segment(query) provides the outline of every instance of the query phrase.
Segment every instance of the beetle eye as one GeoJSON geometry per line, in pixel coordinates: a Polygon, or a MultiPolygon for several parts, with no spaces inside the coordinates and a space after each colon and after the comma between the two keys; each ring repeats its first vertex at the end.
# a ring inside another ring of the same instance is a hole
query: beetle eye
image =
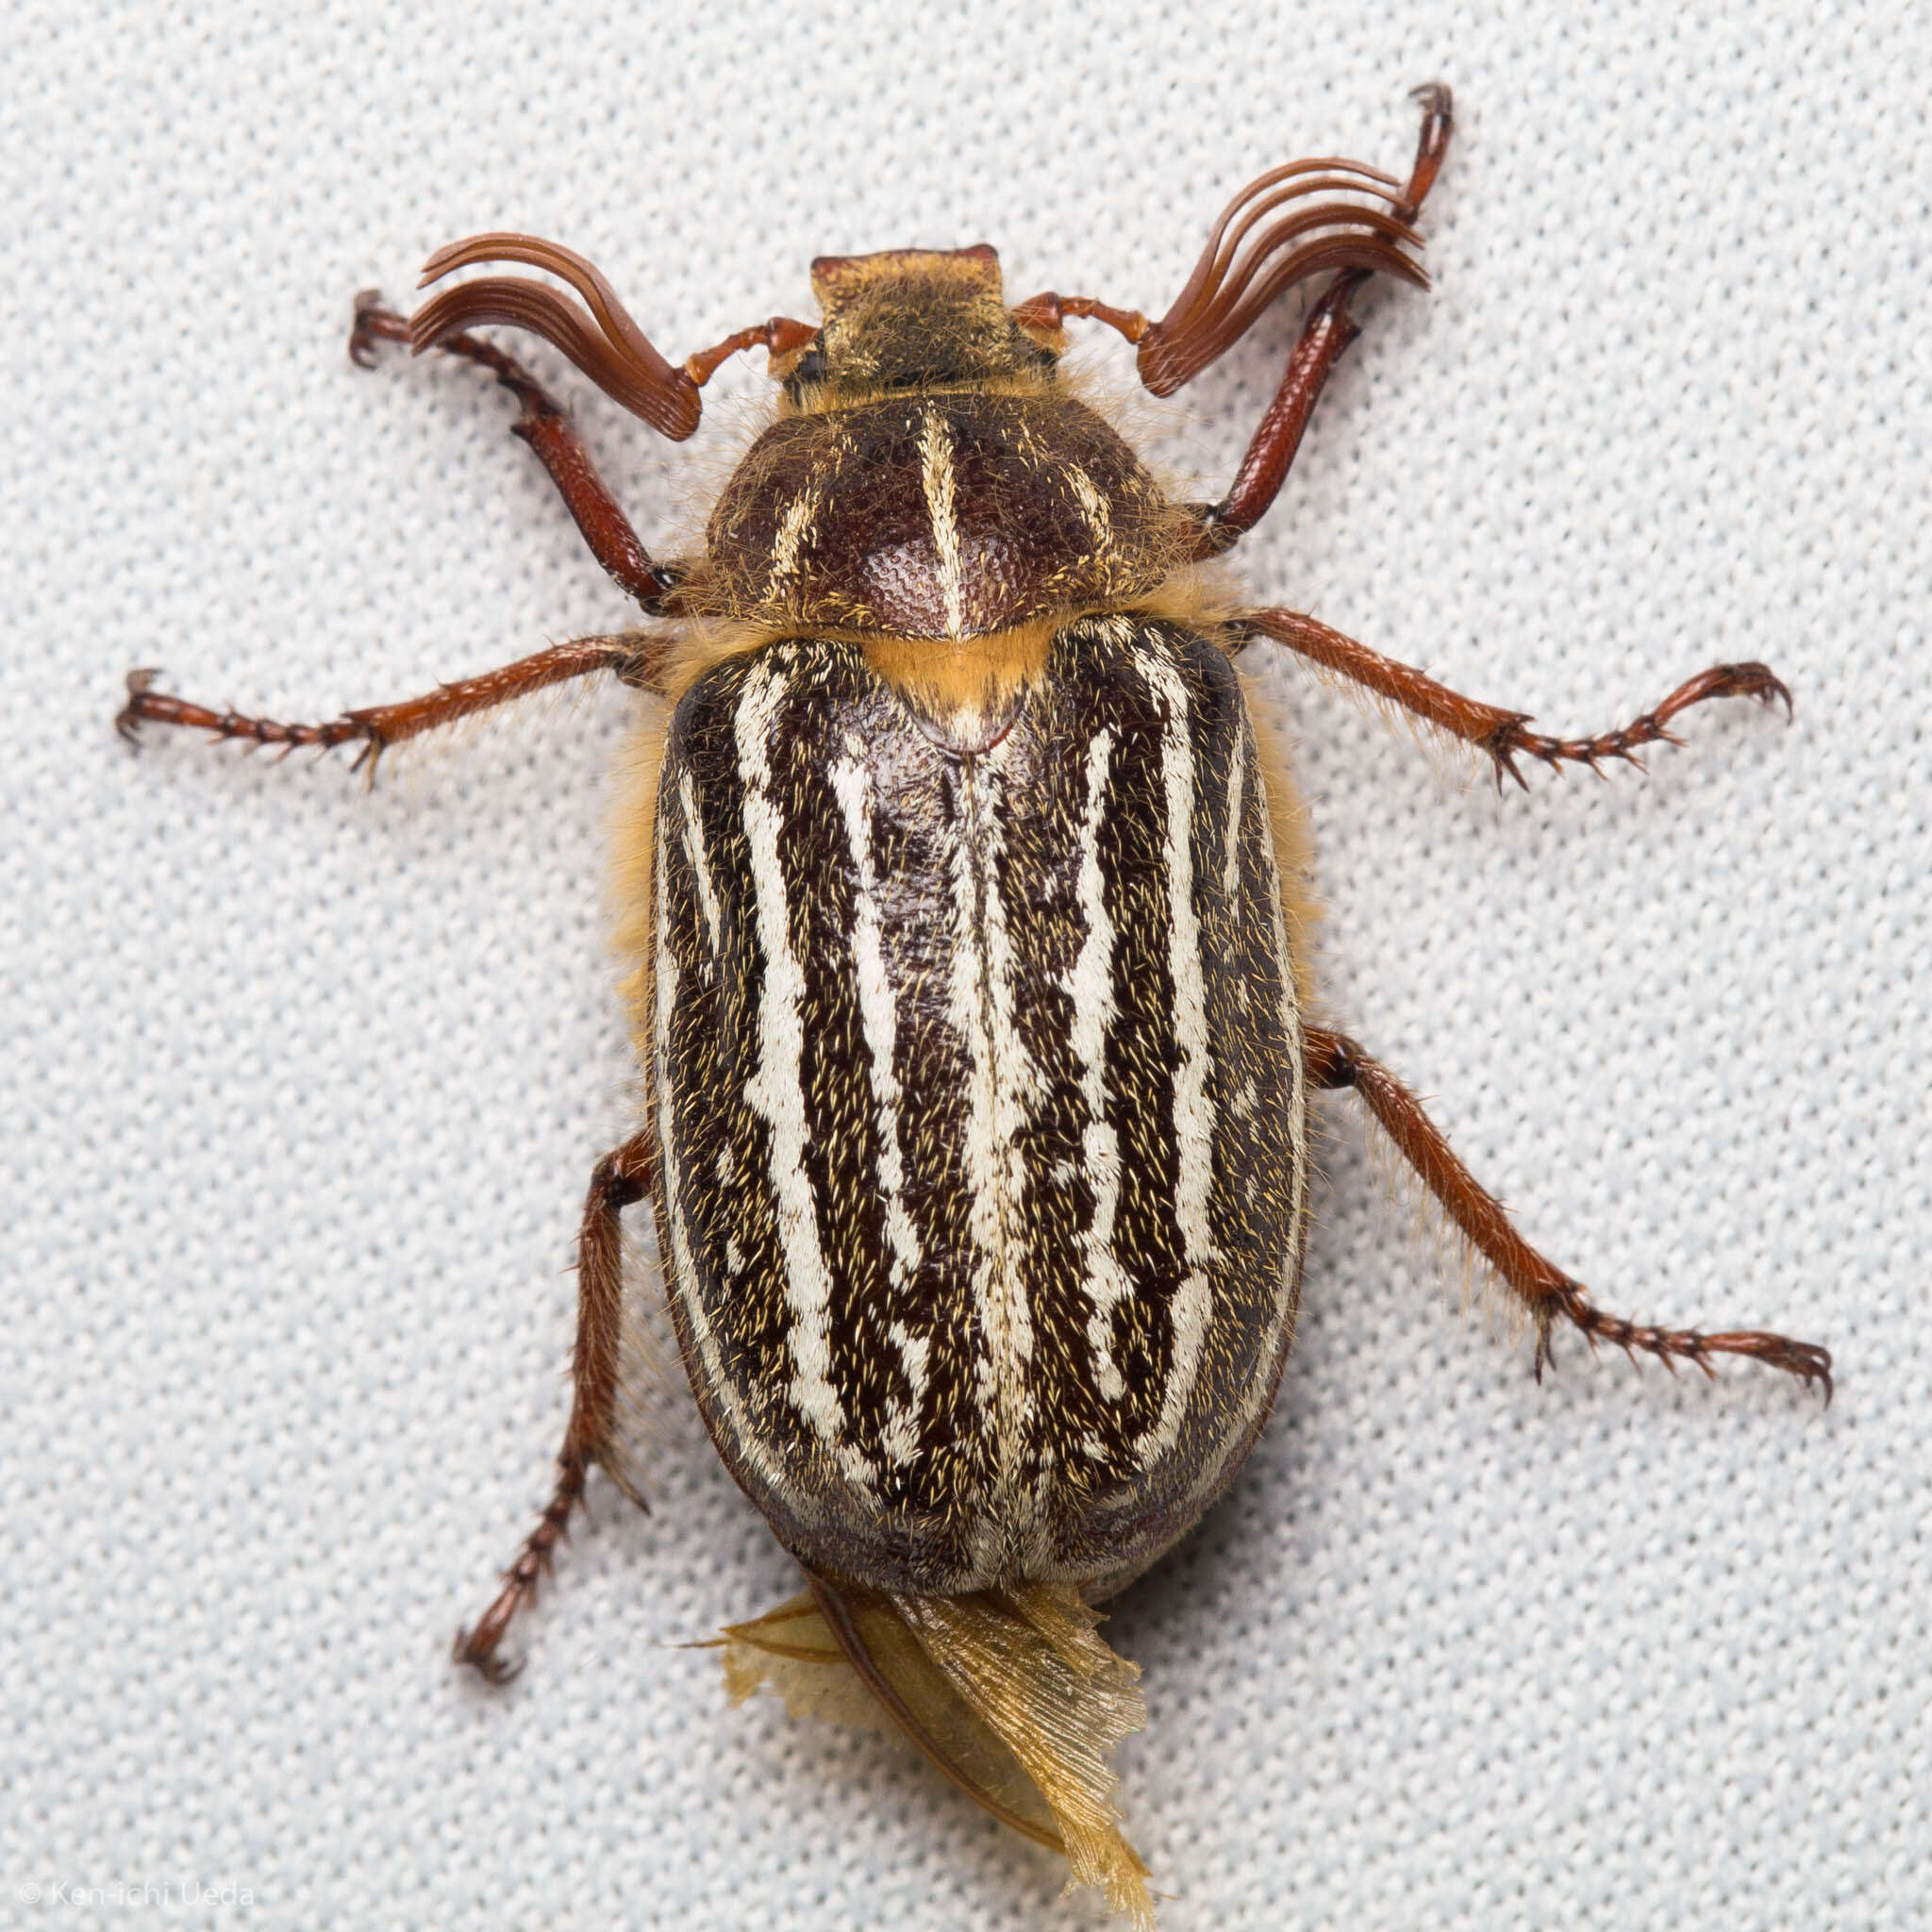
{"type": "Polygon", "coordinates": [[[823,348],[814,342],[799,358],[787,381],[786,388],[795,397],[805,388],[824,380],[826,373],[826,366],[823,348]]]}

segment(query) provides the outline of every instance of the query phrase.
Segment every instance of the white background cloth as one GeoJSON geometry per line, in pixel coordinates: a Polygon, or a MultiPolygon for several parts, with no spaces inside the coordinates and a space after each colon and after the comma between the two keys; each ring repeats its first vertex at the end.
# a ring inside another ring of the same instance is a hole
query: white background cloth
{"type": "MultiPolygon", "coordinates": [[[[712,1655],[673,1647],[790,1593],[789,1565],[682,1407],[672,1409],[645,1518],[600,1483],[505,1695],[465,1682],[444,1654],[541,1503],[565,1411],[577,1205],[636,1101],[604,946],[599,815],[626,704],[609,691],[388,771],[373,795],[337,760],[273,762],[159,731],[135,758],[108,728],[127,666],[158,664],[180,693],[301,719],[398,697],[626,618],[484,379],[391,351],[367,375],[342,354],[350,292],[376,281],[401,301],[434,245],[493,226],[558,238],[596,260],[674,358],[772,312],[807,314],[812,254],[993,241],[1014,300],[1043,288],[1164,308],[1228,193],[1267,164],[1324,151],[1407,167],[1416,81],[1454,83],[1460,131],[1425,220],[1434,293],[1379,287],[1279,504],[1241,554],[1252,587],[1561,731],[1620,724],[1710,661],[1763,658],[1792,685],[1794,724],[1739,703],[1693,711],[1650,769],[1495,790],[1283,666],[1320,841],[1326,1010],[1409,1081],[1529,1234],[1618,1311],[1824,1340],[1840,1371],[1832,1409],[1766,1371],[1672,1378],[1565,1342],[1543,1388],[1389,1208],[1353,1102],[1335,1097],[1301,1340],[1273,1421],[1234,1494],[1107,1626],[1146,1674],[1150,1727],[1123,1752],[1129,1824],[1182,1928],[1923,1925],[1932,1885],[1926,1290],[1928,148],[1924,8],[1596,9],[1298,7],[11,7],[0,131],[9,216],[4,489],[5,1441],[3,1917],[23,1924],[986,1927],[1097,1924],[1059,1874],[887,1740],[725,1707],[712,1655]],[[252,1906],[180,1902],[192,1886],[246,1888],[252,1906]]],[[[767,388],[759,354],[722,375],[700,438],[674,449],[533,343],[649,541],[668,538],[767,388]]],[[[1210,483],[1231,475],[1293,332],[1288,307],[1180,398],[1183,453],[1210,483]]]]}

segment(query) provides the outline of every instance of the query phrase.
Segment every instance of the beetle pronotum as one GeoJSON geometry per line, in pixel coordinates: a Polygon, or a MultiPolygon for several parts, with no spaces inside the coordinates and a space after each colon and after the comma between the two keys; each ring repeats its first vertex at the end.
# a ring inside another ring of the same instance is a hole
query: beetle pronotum
{"type": "Polygon", "coordinates": [[[1539,1374],[1557,1324],[1670,1363],[1749,1356],[1830,1391],[1830,1357],[1777,1334],[1663,1329],[1612,1317],[1524,1241],[1398,1081],[1346,1036],[1310,1024],[1306,940],[1311,906],[1297,806],[1233,662],[1253,642],[1274,642],[1490,756],[1496,771],[1633,758],[1690,706],[1720,695],[1790,700],[1762,664],[1714,666],[1621,731],[1555,740],[1291,610],[1239,608],[1212,567],[1274,500],[1324,384],[1357,331],[1350,305],[1375,272],[1424,285],[1414,225],[1451,134],[1449,92],[1431,86],[1407,181],[1338,158],[1273,168],[1237,195],[1161,319],[1050,292],[1007,307],[992,249],[905,250],[812,264],[821,324],[774,317],[674,368],[580,256],[525,235],[483,234],[432,256],[424,281],[489,260],[547,269],[584,300],[521,277],[454,285],[408,319],[360,297],[350,353],[366,363],[379,340],[441,350],[492,372],[597,558],[658,625],[576,641],[409,701],[291,725],[184,703],[133,672],[120,728],[185,724],[256,744],[385,747],[545,686],[607,671],[653,699],[635,737],[615,858],[625,995],[649,1089],[644,1119],[594,1170],[581,1227],[573,1403],[551,1501],[456,1657],[499,1682],[506,1631],[545,1575],[593,1463],[643,1502],[619,1416],[638,1300],[620,1265],[621,1210],[652,1196],[673,1323],[702,1415],[724,1460],[805,1572],[799,1597],[725,1637],[734,1692],[768,1683],[798,1708],[869,1696],[953,1780],[1144,1923],[1145,1872],[1121,1835],[1108,1747],[1142,1721],[1134,1671],[1098,1639],[1096,1605],[1172,1547],[1234,1477],[1265,1421],[1292,1336],[1308,1209],[1310,1093],[1353,1088],[1451,1222],[1534,1323],[1539,1374]],[[781,399],[712,508],[700,555],[660,564],[641,544],[559,406],[524,367],[470,330],[494,323],[533,330],[668,438],[696,429],[702,386],[727,355],[765,346],[781,399]],[[1231,490],[1211,506],[1173,501],[1099,411],[1056,378],[1068,319],[1096,319],[1134,341],[1145,386],[1169,395],[1234,344],[1287,287],[1325,276],[1231,490]]]}

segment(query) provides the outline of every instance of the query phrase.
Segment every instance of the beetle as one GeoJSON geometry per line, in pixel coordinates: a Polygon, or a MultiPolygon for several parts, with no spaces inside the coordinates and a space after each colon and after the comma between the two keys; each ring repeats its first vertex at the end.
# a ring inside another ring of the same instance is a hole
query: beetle
{"type": "Polygon", "coordinates": [[[1217,564],[1274,502],[1324,385],[1358,332],[1351,307],[1377,273],[1425,287],[1415,224],[1449,147],[1451,94],[1429,85],[1407,178],[1333,158],[1272,168],[1234,197],[1161,318],[1051,291],[1008,306],[992,248],[902,249],[812,263],[818,324],[774,316],[674,367],[582,256],[529,236],[486,233],[437,252],[423,281],[503,260],[546,270],[575,291],[500,275],[451,285],[408,317],[359,296],[349,349],[366,366],[382,341],[454,355],[492,374],[597,559],[655,625],[566,643],[416,699],[296,725],[188,703],[133,671],[119,728],[187,724],[258,746],[358,746],[358,765],[420,733],[560,682],[607,672],[650,698],[627,757],[615,858],[625,997],[648,1088],[643,1120],[594,1170],[580,1228],[573,1401],[550,1502],[455,1657],[500,1683],[508,1627],[536,1595],[595,1464],[641,1505],[646,1488],[621,1424],[641,1301],[621,1266],[621,1212],[650,1196],[676,1338],[704,1422],[725,1464],[803,1570],[800,1595],[721,1639],[733,1696],[768,1685],[794,1707],[882,1712],[950,1778],[1146,1924],[1145,1871],[1121,1834],[1110,1746],[1142,1722],[1135,1671],[1096,1635],[1097,1606],[1173,1547],[1235,1477],[1268,1415],[1292,1339],[1309,1215],[1311,1094],[1349,1088],[1533,1325],[1539,1377],[1557,1325],[1672,1364],[1751,1357],[1831,1393],[1829,1354],[1774,1333],[1659,1328],[1610,1315],[1524,1240],[1396,1077],[1344,1034],[1312,1024],[1307,936],[1314,907],[1297,800],[1235,660],[1253,643],[1279,645],[1489,757],[1499,785],[1526,760],[1600,768],[1662,741],[1687,708],[1723,696],[1790,702],[1762,663],[1715,665],[1619,731],[1557,740],[1292,610],[1242,608],[1217,564]],[[528,329],[669,439],[694,433],[704,384],[729,355],[763,346],[780,395],[711,509],[700,555],[659,562],[641,545],[558,401],[475,328],[528,329]],[[1145,387],[1171,395],[1237,342],[1288,288],[1323,279],[1231,488],[1214,504],[1175,501],[1059,362],[1070,320],[1095,320],[1129,340],[1145,387]]]}

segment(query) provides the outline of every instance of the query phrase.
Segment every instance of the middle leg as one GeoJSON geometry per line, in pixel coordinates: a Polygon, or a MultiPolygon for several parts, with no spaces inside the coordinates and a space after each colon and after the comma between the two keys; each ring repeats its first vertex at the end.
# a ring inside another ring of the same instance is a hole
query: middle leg
{"type": "Polygon", "coordinates": [[[1694,704],[1721,697],[1749,696],[1768,704],[1781,700],[1790,715],[1792,702],[1788,689],[1764,664],[1754,661],[1712,666],[1681,685],[1653,709],[1621,729],[1582,739],[1555,739],[1526,730],[1531,713],[1512,711],[1467,697],[1302,613],[1281,608],[1247,613],[1237,624],[1249,639],[1264,636],[1290,648],[1311,662],[1412,713],[1427,724],[1477,748],[1491,758],[1499,790],[1506,774],[1527,789],[1515,758],[1532,756],[1556,769],[1567,761],[1586,764],[1601,775],[1602,761],[1615,758],[1642,767],[1636,751],[1649,743],[1681,743],[1668,726],[1673,718],[1694,704]]]}
{"type": "Polygon", "coordinates": [[[640,633],[587,638],[553,647],[474,677],[444,684],[417,698],[349,711],[321,724],[289,723],[208,707],[155,691],[158,671],[141,667],[126,674],[127,701],[114,722],[120,734],[136,746],[142,724],[158,724],[207,730],[216,738],[280,747],[283,755],[304,746],[326,752],[347,742],[360,745],[354,768],[367,766],[373,782],[376,761],[391,745],[571,679],[608,670],[641,690],[657,690],[666,649],[663,641],[640,633]]]}
{"type": "Polygon", "coordinates": [[[1530,1315],[1537,1329],[1535,1366],[1539,1381],[1544,1365],[1552,1361],[1551,1336],[1559,1318],[1580,1331],[1594,1347],[1603,1342],[1653,1355],[1674,1369],[1680,1358],[1713,1375],[1712,1357],[1728,1354],[1757,1359],[1823,1389],[1827,1405],[1832,1391],[1831,1357],[1823,1348],[1765,1331],[1736,1331],[1713,1335],[1639,1324],[1601,1310],[1586,1298],[1583,1288],[1522,1239],[1500,1203],[1475,1181],[1415,1098],[1391,1073],[1341,1034],[1310,1029],[1306,1038],[1307,1065],[1312,1082],[1324,1090],[1354,1088],[1424,1187],[1530,1315]]]}

